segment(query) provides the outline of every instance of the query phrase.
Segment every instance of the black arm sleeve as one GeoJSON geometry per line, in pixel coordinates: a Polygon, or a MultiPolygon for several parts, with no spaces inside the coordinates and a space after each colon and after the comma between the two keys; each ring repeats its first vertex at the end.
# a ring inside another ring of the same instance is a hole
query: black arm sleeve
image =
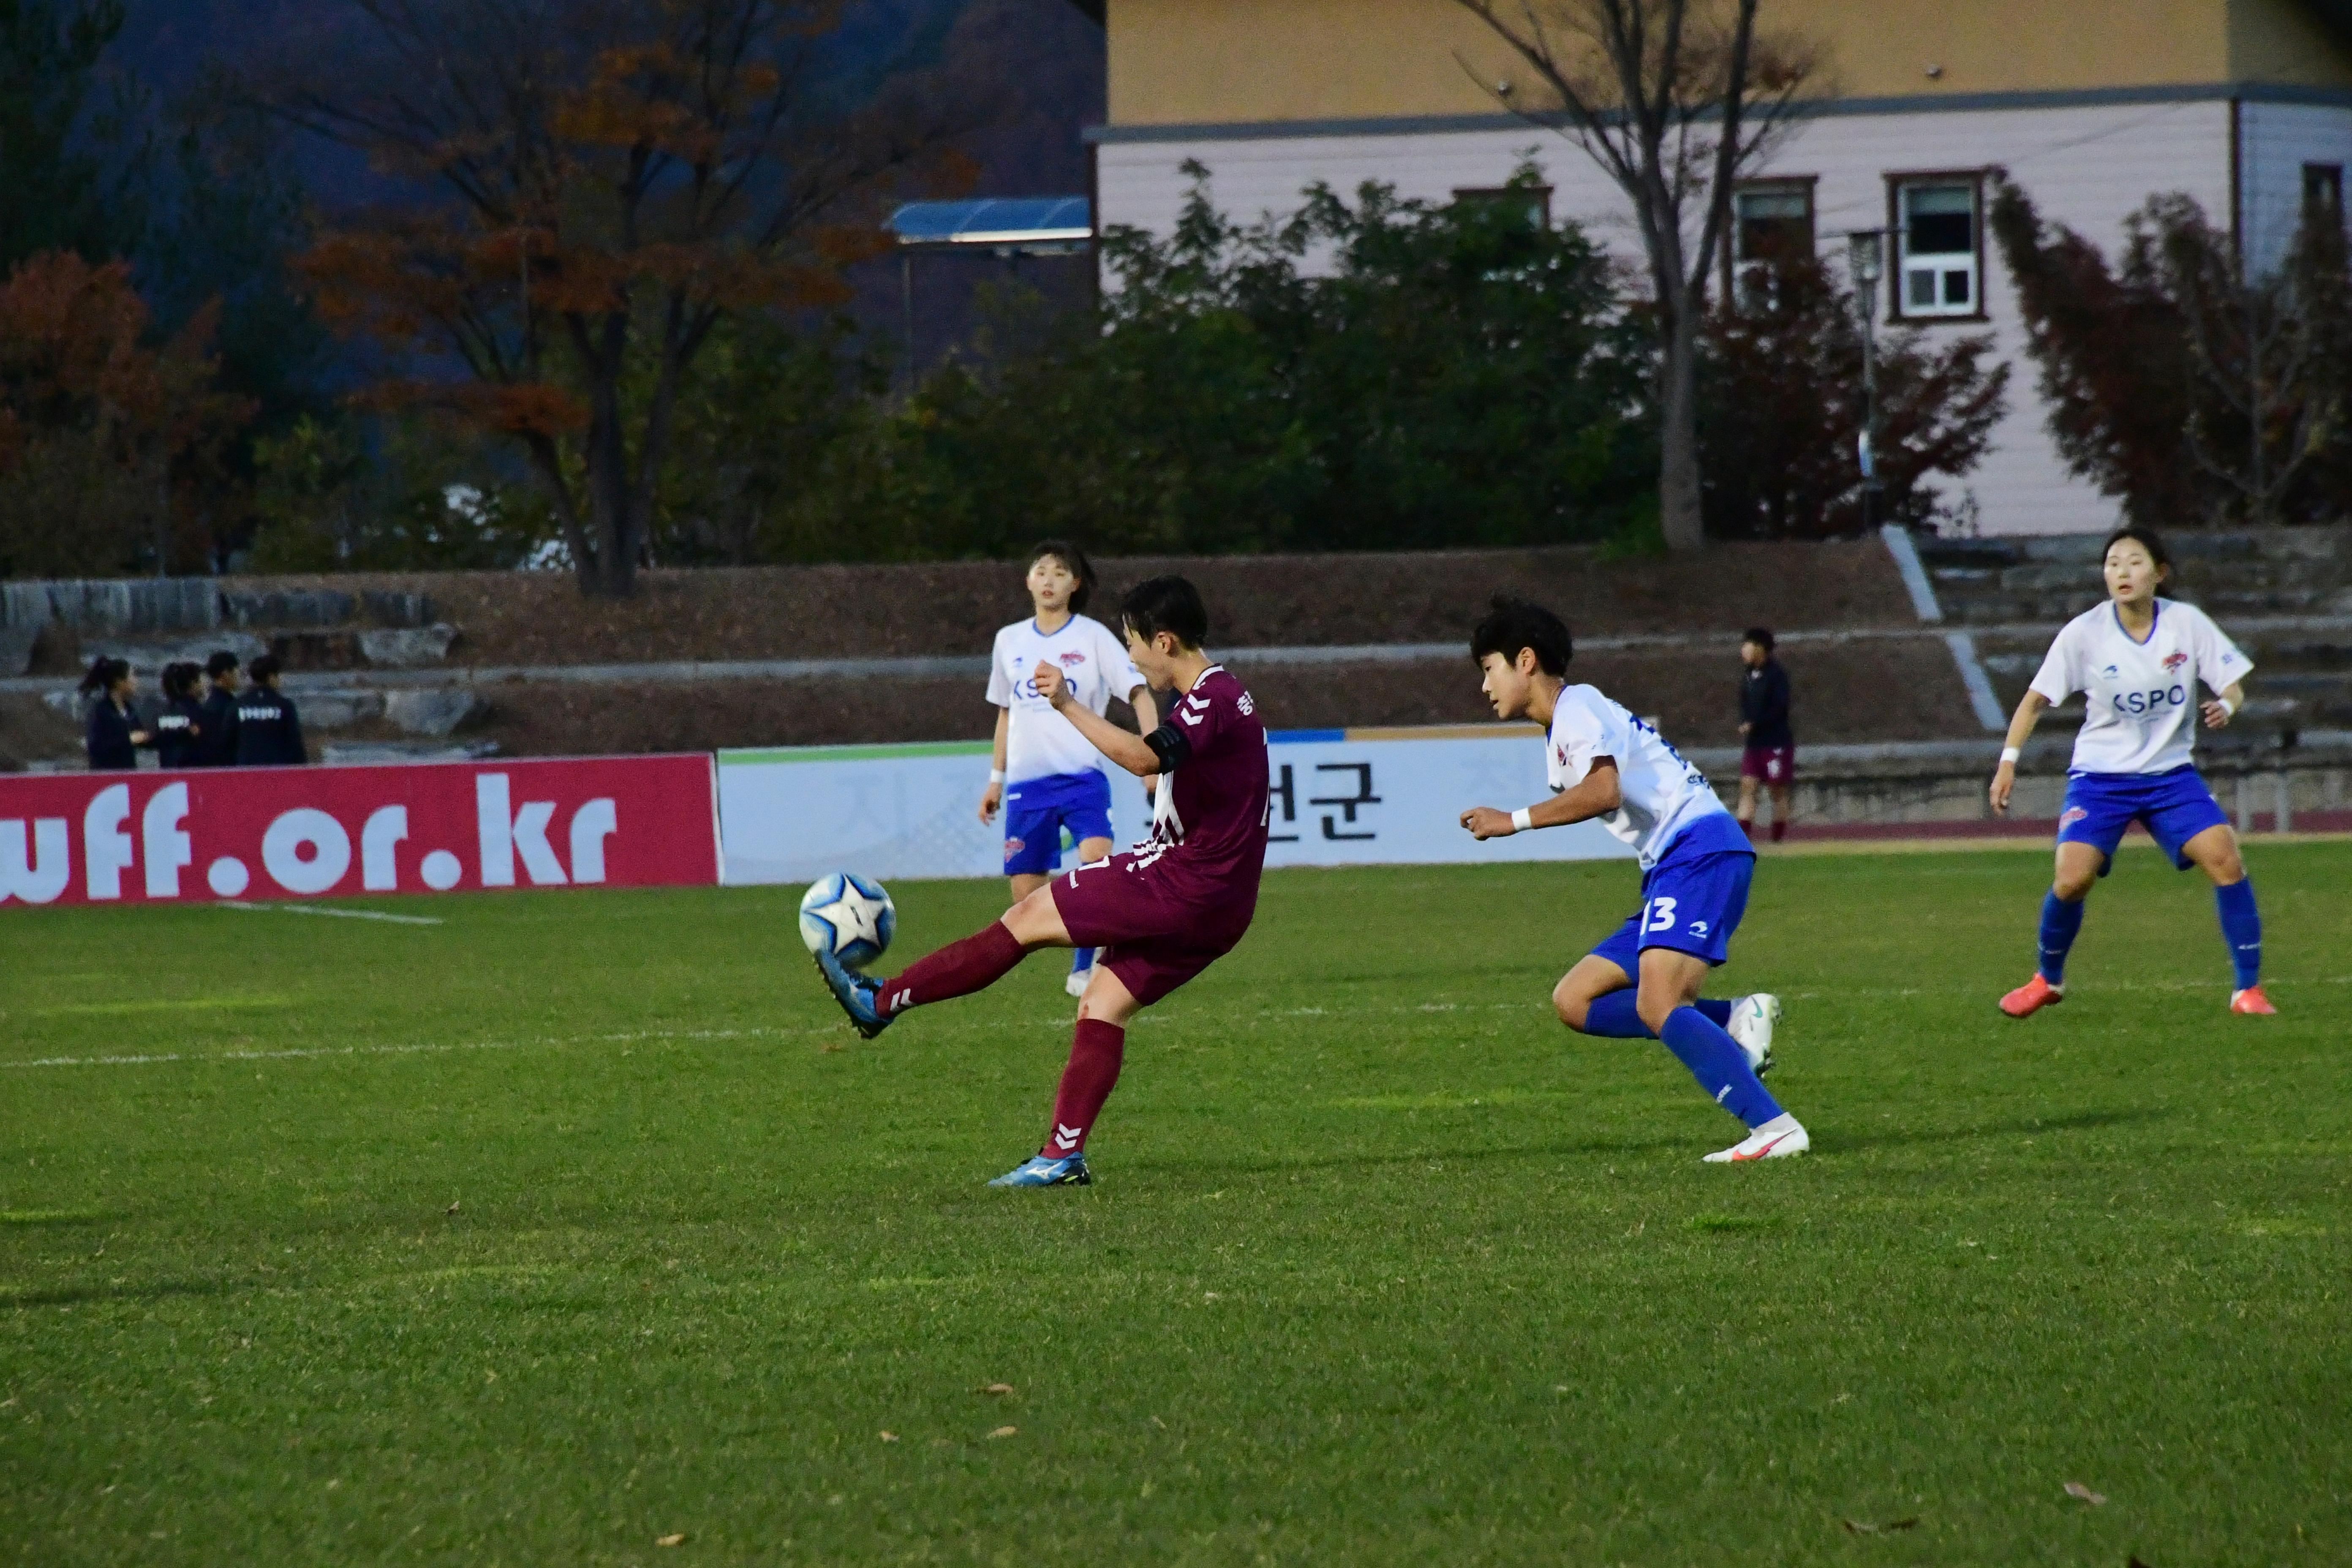
{"type": "Polygon", "coordinates": [[[1143,739],[1160,761],[1160,773],[1170,773],[1181,766],[1191,756],[1192,749],[1189,740],[1179,729],[1170,724],[1163,724],[1143,739]]]}

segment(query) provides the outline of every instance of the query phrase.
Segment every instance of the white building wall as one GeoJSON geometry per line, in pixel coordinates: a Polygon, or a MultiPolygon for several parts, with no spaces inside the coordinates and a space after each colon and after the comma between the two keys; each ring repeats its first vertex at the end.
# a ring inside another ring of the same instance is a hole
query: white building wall
{"type": "MultiPolygon", "coordinates": [[[[1822,116],[1801,126],[1757,175],[1815,176],[1816,235],[1825,254],[1842,248],[1843,232],[1888,223],[1887,175],[2000,166],[2027,189],[2044,216],[2113,250],[2121,242],[2123,220],[2156,191],[2188,191],[2218,216],[2230,210],[2230,105],[2208,101],[1822,116]]],[[[1633,263],[1640,255],[1629,212],[1616,189],[1578,146],[1530,126],[1493,129],[1371,131],[1362,134],[1216,136],[1184,141],[1106,139],[1097,150],[1100,222],[1168,232],[1189,185],[1180,165],[1194,158],[1211,169],[1213,200],[1227,214],[1241,220],[1295,208],[1301,187],[1320,179],[1345,192],[1370,179],[1392,184],[1402,195],[1443,202],[1457,189],[1499,185],[1530,150],[1554,189],[1553,215],[1583,222],[1597,239],[1633,263]]],[[[1998,352],[2011,363],[2011,410],[1982,464],[1967,479],[1986,533],[2095,531],[2114,525],[2116,505],[2066,472],[2049,437],[2011,289],[1987,237],[1987,321],[1927,324],[1928,333],[1993,331],[1998,352]]]]}
{"type": "Polygon", "coordinates": [[[2252,102],[2241,106],[2241,232],[2250,267],[2259,273],[2276,268],[2284,258],[2301,220],[2305,163],[2337,164],[2352,176],[2352,108],[2252,102]]]}

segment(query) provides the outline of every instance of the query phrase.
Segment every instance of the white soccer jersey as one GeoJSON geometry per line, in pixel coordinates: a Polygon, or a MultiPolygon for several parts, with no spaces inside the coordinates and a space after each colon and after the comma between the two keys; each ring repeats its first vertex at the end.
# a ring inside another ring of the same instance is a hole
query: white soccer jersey
{"type": "Polygon", "coordinates": [[[2079,690],[2086,694],[2086,715],[2074,749],[2071,772],[2121,774],[2164,773],[2190,763],[2199,707],[2195,688],[2199,679],[2216,694],[2244,678],[2254,667],[2203,611],[2195,606],[2158,598],[2154,626],[2144,643],[2126,634],[2113,602],[2083,613],[2061,629],[2030,688],[2057,706],[2079,690]]]}
{"type": "Polygon", "coordinates": [[[987,695],[990,702],[1010,710],[1006,772],[1010,784],[1090,771],[1108,771],[1107,759],[1038,693],[1033,673],[1040,661],[1058,663],[1076,699],[1099,716],[1114,696],[1124,700],[1144,681],[1118,637],[1101,623],[1076,614],[1051,636],[1039,632],[1034,618],[1003,627],[995,637],[987,695]]]}
{"type": "Polygon", "coordinates": [[[1634,848],[1643,869],[1652,868],[1690,825],[1709,815],[1729,816],[1706,778],[1651,726],[1590,685],[1564,687],[1559,697],[1549,730],[1547,755],[1548,781],[1557,794],[1583,781],[1599,757],[1612,758],[1620,776],[1621,807],[1598,819],[1610,833],[1634,848]]]}

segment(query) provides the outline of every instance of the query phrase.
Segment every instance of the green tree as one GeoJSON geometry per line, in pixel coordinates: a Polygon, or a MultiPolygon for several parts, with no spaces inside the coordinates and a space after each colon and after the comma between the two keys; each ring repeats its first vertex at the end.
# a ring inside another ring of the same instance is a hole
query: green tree
{"type": "Polygon", "coordinates": [[[102,57],[123,26],[122,0],[0,0],[0,271],[41,253],[69,249],[95,265],[125,252],[137,231],[135,183],[116,153],[131,138],[121,106],[107,103],[99,73],[102,57]]]}
{"type": "Polygon", "coordinates": [[[1033,351],[980,354],[935,374],[893,422],[888,475],[892,547],[902,553],[1005,553],[1039,531],[1069,531],[1109,549],[1150,550],[1386,549],[1432,545],[1549,542],[1613,534],[1649,491],[1655,451],[1640,415],[1647,367],[1641,342],[1616,304],[1605,261],[1579,229],[1545,221],[1536,175],[1523,170],[1504,197],[1434,205],[1368,184],[1351,204],[1318,184],[1292,218],[1241,226],[1213,207],[1204,169],[1189,164],[1195,184],[1168,237],[1114,230],[1104,248],[1112,280],[1098,313],[1040,331],[1000,321],[994,342],[1042,341],[1033,351]]]}

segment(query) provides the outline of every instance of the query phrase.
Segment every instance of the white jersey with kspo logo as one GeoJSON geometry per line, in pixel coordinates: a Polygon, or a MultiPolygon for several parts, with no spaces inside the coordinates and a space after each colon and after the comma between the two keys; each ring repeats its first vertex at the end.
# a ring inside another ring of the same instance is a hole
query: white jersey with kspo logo
{"type": "Polygon", "coordinates": [[[2143,642],[2126,633],[2113,602],[2083,613],[2062,628],[2030,687],[2055,707],[2079,690],[2086,695],[2085,717],[2074,749],[2070,772],[2116,774],[2160,773],[2190,764],[2197,721],[2199,680],[2215,694],[2243,679],[2253,667],[2242,651],[2197,606],[2158,598],[2153,626],[2143,642]]]}
{"type": "MultiPolygon", "coordinates": [[[[1557,795],[1581,783],[1602,756],[1612,759],[1618,772],[1621,803],[1617,809],[1597,819],[1607,831],[1633,848],[1643,871],[1653,868],[1685,830],[1712,815],[1732,819],[1705,775],[1683,757],[1654,727],[1590,685],[1565,686],[1558,695],[1548,737],[1547,770],[1549,784],[1557,795]]],[[[1735,828],[1728,837],[1741,844],[1735,828]]]]}
{"type": "Polygon", "coordinates": [[[1006,770],[1008,782],[1014,784],[1092,771],[1108,772],[1107,759],[1039,693],[1034,677],[1039,662],[1057,663],[1076,699],[1100,716],[1114,696],[1125,701],[1144,682],[1116,633],[1090,617],[1076,614],[1053,634],[1040,632],[1034,618],[1003,627],[995,637],[987,695],[990,702],[1010,710],[1006,770]]]}

